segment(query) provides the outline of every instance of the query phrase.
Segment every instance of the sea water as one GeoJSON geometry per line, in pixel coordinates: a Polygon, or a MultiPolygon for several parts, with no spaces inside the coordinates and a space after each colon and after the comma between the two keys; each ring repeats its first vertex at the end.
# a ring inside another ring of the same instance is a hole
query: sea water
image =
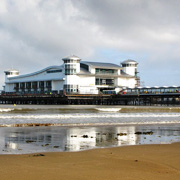
{"type": "Polygon", "coordinates": [[[115,106],[61,106],[21,105],[14,106],[10,105],[0,105],[0,154],[17,154],[37,152],[58,151],[77,151],[98,148],[127,145],[150,144],[160,144],[176,142],[180,141],[180,107],[137,107],[115,106]],[[43,124],[49,125],[46,127],[39,127],[44,125],[43,124]],[[26,127],[31,125],[36,127],[26,127]]]}

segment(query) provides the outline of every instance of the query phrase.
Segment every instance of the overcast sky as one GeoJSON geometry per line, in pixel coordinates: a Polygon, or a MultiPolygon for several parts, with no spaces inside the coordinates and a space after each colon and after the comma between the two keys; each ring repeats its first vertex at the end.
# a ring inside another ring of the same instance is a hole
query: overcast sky
{"type": "Polygon", "coordinates": [[[139,63],[138,68],[139,74],[145,86],[180,85],[180,0],[169,0],[19,0],[15,1],[11,0],[0,0],[0,87],[4,82],[4,70],[12,68],[18,69],[21,74],[29,73],[36,71],[51,65],[61,65],[63,57],[72,54],[79,56],[82,60],[89,61],[111,62],[117,64],[127,59],[131,59],[135,60],[139,63]]]}

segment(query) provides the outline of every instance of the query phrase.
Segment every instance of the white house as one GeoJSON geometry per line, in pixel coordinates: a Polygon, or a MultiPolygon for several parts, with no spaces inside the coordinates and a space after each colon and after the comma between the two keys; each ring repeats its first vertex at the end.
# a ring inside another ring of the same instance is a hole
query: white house
{"type": "Polygon", "coordinates": [[[20,93],[24,94],[33,93],[51,93],[55,92],[58,93],[62,93],[87,94],[110,93],[118,92],[125,88],[133,88],[138,86],[139,78],[137,75],[137,62],[133,60],[127,60],[121,63],[121,66],[114,64],[110,63],[94,62],[89,62],[83,61],[78,57],[73,55],[61,59],[65,62],[59,66],[51,66],[46,68],[39,71],[28,74],[23,75],[19,75],[19,71],[12,69],[5,72],[5,82],[4,91],[7,93],[20,93]]]}

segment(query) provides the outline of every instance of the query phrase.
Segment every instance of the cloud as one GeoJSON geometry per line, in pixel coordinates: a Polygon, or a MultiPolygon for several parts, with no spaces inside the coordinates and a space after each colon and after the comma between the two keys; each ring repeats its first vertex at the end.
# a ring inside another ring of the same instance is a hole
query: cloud
{"type": "MultiPolygon", "coordinates": [[[[180,8],[180,1],[174,0],[171,2],[168,0],[153,0],[149,1],[139,0],[115,0],[111,1],[107,0],[93,0],[89,1],[85,0],[36,0],[26,1],[22,0],[14,1],[0,0],[0,75],[3,76],[3,70],[13,67],[18,69],[23,73],[31,72],[45,67],[49,65],[62,63],[61,58],[70,54],[75,54],[86,60],[105,61],[110,61],[116,63],[126,57],[134,59],[138,61],[142,79],[145,80],[147,85],[161,84],[163,77],[161,77],[161,72],[168,72],[169,83],[173,77],[172,71],[177,72],[176,75],[180,75],[179,69],[180,63],[179,59],[180,57],[180,16],[179,12],[180,8]],[[159,77],[155,79],[154,83],[149,79],[151,78],[147,72],[155,73],[159,77]]],[[[180,81],[175,78],[177,85],[180,81]]],[[[0,83],[2,84],[4,80],[2,78],[0,83]]]]}

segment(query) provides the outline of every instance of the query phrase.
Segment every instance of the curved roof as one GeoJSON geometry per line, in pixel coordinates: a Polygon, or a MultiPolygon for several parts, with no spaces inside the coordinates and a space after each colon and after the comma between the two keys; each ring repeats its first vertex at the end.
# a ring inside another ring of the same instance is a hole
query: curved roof
{"type": "Polygon", "coordinates": [[[74,55],[70,55],[70,56],[65,57],[61,60],[71,60],[69,59],[77,60],[81,60],[79,57],[74,55]]]}
{"type": "Polygon", "coordinates": [[[18,70],[14,69],[10,69],[8,70],[3,71],[5,72],[20,72],[18,70]]]}
{"type": "Polygon", "coordinates": [[[129,59],[124,61],[120,64],[128,64],[132,63],[135,64],[133,63],[138,64],[135,60],[134,60],[129,59]]]}
{"type": "Polygon", "coordinates": [[[26,77],[36,75],[41,73],[50,69],[62,69],[63,67],[63,65],[59,66],[50,66],[43,69],[35,72],[33,73],[21,75],[13,77],[8,78],[10,79],[22,78],[26,77]]]}
{"type": "Polygon", "coordinates": [[[97,68],[101,68],[112,69],[110,68],[115,69],[121,69],[121,66],[115,64],[109,63],[96,62],[92,62],[82,61],[81,64],[85,64],[89,66],[91,66],[97,68]]]}

